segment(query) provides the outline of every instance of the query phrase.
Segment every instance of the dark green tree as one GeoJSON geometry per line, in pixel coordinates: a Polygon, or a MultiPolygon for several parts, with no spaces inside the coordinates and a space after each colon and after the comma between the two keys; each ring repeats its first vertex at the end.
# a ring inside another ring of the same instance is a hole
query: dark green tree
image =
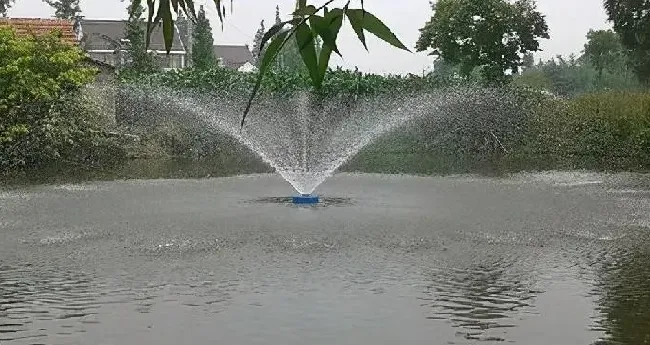
{"type": "Polygon", "coordinates": [[[125,27],[124,36],[128,41],[122,48],[125,52],[125,67],[130,70],[138,72],[153,72],[156,68],[155,58],[148,52],[146,42],[146,25],[142,16],[146,10],[140,5],[134,8],[132,3],[128,8],[130,15],[125,27]]]}
{"type": "Polygon", "coordinates": [[[544,16],[536,10],[536,6],[533,0],[518,0],[512,3],[507,0],[441,0],[434,4],[434,15],[420,31],[420,36],[415,47],[419,51],[433,50],[431,54],[443,57],[448,63],[459,64],[462,75],[469,76],[477,67],[485,81],[492,83],[500,83],[508,80],[507,72],[517,73],[524,63],[523,54],[540,50],[539,39],[549,38],[548,29],[544,16]]]}
{"type": "Polygon", "coordinates": [[[624,53],[618,34],[611,30],[590,30],[587,35],[587,42],[584,47],[584,59],[590,63],[596,70],[599,78],[603,78],[603,71],[608,70],[613,73],[623,67],[624,53]]]}
{"type": "Polygon", "coordinates": [[[42,0],[46,3],[55,9],[55,17],[62,19],[67,19],[76,20],[80,19],[81,9],[79,4],[79,0],[42,0]]]}
{"type": "Polygon", "coordinates": [[[613,22],[614,29],[620,36],[622,45],[627,49],[627,54],[630,62],[639,80],[646,85],[650,85],[650,1],[644,0],[605,0],[604,3],[606,12],[609,20],[613,22]]]}
{"type": "Polygon", "coordinates": [[[204,6],[200,6],[197,17],[196,25],[193,34],[192,61],[195,68],[200,69],[209,69],[216,66],[216,59],[214,55],[214,43],[211,26],[209,21],[206,17],[204,6]]]}

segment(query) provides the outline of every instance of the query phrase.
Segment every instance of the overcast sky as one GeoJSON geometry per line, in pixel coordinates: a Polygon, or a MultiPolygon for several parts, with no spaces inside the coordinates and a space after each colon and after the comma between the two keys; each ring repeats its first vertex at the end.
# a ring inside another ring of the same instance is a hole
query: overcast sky
{"type": "MultiPolygon", "coordinates": [[[[590,28],[600,29],[610,27],[603,9],[601,0],[537,0],[538,9],[545,14],[550,30],[551,40],[542,40],[542,50],[535,57],[545,59],[561,54],[579,53],[585,41],[585,35],[590,28]]],[[[421,73],[431,67],[432,58],[424,53],[410,53],[401,51],[373,38],[368,40],[369,52],[365,51],[347,22],[339,35],[339,49],[343,55],[343,59],[333,57],[332,64],[353,68],[357,66],[363,71],[384,74],[421,73]]],[[[279,4],[282,15],[290,13],[296,0],[233,0],[234,10],[226,19],[223,30],[221,30],[213,0],[195,0],[199,4],[205,4],[207,13],[212,23],[215,44],[252,44],[253,38],[263,18],[268,27],[274,23],[275,6],[279,4]]],[[[413,47],[419,35],[419,30],[432,15],[429,0],[365,0],[365,7],[384,21],[409,48],[413,47]]],[[[125,18],[127,3],[116,0],[81,0],[83,15],[93,19],[116,19],[125,18]]],[[[16,4],[9,12],[10,17],[48,17],[53,15],[53,10],[41,0],[16,0],[16,4]]],[[[321,4],[324,0],[309,0],[313,4],[321,4]]],[[[359,1],[352,1],[358,5],[359,1]]]]}

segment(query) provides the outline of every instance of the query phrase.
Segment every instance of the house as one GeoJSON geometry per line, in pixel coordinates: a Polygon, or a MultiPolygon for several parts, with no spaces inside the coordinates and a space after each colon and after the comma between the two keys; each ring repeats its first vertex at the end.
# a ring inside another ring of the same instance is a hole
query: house
{"type": "MultiPolygon", "coordinates": [[[[119,49],[125,44],[124,36],[126,21],[122,20],[106,20],[84,19],[81,24],[81,46],[91,58],[118,67],[118,62],[123,63],[119,49]]],[[[155,27],[151,35],[149,50],[158,56],[163,68],[168,69],[181,69],[191,66],[192,33],[193,27],[192,22],[180,16],[174,27],[175,33],[171,51],[168,56],[165,48],[161,26],[155,27]]],[[[237,69],[244,65],[253,61],[253,57],[247,45],[214,45],[215,57],[220,61],[220,65],[228,68],[237,69]]],[[[143,30],[146,30],[146,24],[143,24],[143,30]]]]}
{"type": "MultiPolygon", "coordinates": [[[[115,66],[119,66],[124,62],[121,54],[119,54],[126,42],[124,40],[124,34],[127,22],[123,20],[100,20],[84,19],[81,23],[81,40],[80,45],[87,53],[89,57],[95,60],[115,66]]],[[[152,33],[150,43],[149,50],[158,56],[163,67],[169,69],[186,67],[186,50],[182,42],[178,31],[174,34],[173,46],[168,56],[165,47],[161,27],[157,26],[152,33]]],[[[146,31],[146,24],[143,24],[143,30],[146,31]]]]}
{"type": "Polygon", "coordinates": [[[220,65],[228,68],[235,69],[239,69],[247,64],[252,65],[253,59],[252,53],[247,45],[215,45],[213,48],[214,55],[218,60],[220,65]]]}
{"type": "Polygon", "coordinates": [[[74,22],[70,20],[56,19],[32,18],[4,18],[0,17],[0,27],[7,26],[12,27],[18,35],[35,35],[37,36],[47,34],[55,30],[60,32],[62,41],[71,44],[78,44],[78,36],[74,29],[74,22]]]}

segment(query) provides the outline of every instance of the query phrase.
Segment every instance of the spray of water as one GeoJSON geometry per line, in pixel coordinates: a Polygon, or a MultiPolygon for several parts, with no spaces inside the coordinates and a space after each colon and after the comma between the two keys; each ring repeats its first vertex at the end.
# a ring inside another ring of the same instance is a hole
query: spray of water
{"type": "Polygon", "coordinates": [[[224,133],[235,138],[256,153],[301,194],[310,194],[343,164],[379,136],[415,119],[425,117],[431,119],[442,115],[451,104],[465,101],[464,94],[460,89],[432,91],[415,95],[387,96],[351,100],[317,98],[306,92],[289,95],[262,95],[256,99],[244,127],[240,128],[240,120],[246,99],[244,95],[221,94],[217,96],[195,91],[160,88],[147,88],[139,86],[125,92],[131,102],[154,105],[154,110],[209,130],[224,133]]]}

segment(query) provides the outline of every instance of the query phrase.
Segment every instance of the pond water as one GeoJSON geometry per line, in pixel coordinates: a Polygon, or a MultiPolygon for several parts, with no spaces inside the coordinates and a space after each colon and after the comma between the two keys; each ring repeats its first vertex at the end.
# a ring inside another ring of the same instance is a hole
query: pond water
{"type": "Polygon", "coordinates": [[[174,344],[544,344],[650,344],[650,176],[626,174],[552,173],[488,178],[468,176],[432,177],[338,174],[318,189],[325,203],[314,207],[292,205],[285,199],[293,193],[288,183],[273,175],[177,180],[130,180],[43,185],[0,190],[0,344],[174,344]]]}

